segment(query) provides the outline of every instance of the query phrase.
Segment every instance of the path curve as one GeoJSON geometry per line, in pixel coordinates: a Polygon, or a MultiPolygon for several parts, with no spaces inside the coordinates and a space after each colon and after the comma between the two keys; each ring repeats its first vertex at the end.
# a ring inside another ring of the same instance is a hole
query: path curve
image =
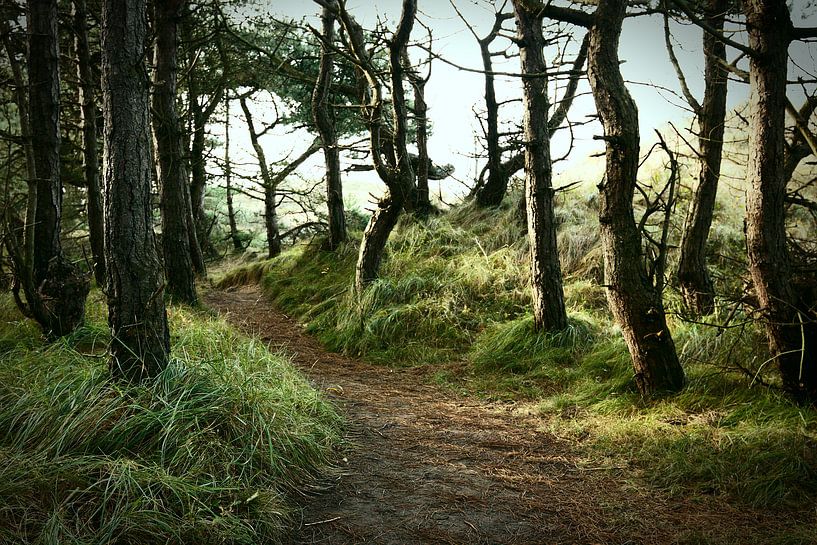
{"type": "Polygon", "coordinates": [[[756,532],[775,534],[780,521],[766,513],[738,508],[716,498],[693,501],[663,497],[638,484],[634,468],[603,468],[584,457],[575,446],[546,432],[546,421],[513,403],[487,402],[458,395],[429,384],[422,369],[390,369],[328,352],[294,320],[273,308],[256,286],[246,286],[229,292],[212,291],[204,296],[205,303],[248,334],[259,336],[273,348],[291,355],[295,364],[342,409],[349,422],[352,447],[340,463],[343,471],[333,489],[306,504],[296,539],[300,543],[404,545],[409,544],[655,544],[693,542],[692,536],[705,536],[724,543],[756,532]]]}

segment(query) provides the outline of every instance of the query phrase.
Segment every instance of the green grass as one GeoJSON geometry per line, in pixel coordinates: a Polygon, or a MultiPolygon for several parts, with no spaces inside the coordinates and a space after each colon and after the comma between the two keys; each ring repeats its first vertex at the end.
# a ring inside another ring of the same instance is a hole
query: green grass
{"type": "MultiPolygon", "coordinates": [[[[560,253],[571,329],[558,335],[535,333],[529,308],[527,245],[513,198],[498,210],[481,210],[466,205],[424,222],[404,218],[390,240],[380,277],[359,300],[350,292],[358,241],[353,240],[336,254],[321,251],[318,245],[298,246],[275,260],[256,263],[230,272],[220,281],[223,288],[259,278],[266,294],[285,311],[299,317],[328,348],[391,366],[431,365],[430,380],[465,395],[517,400],[535,408],[552,431],[578,443],[595,459],[633,468],[648,484],[672,494],[720,495],[755,507],[789,509],[813,505],[817,498],[817,410],[796,407],[776,391],[772,365],[760,368],[768,356],[762,333],[751,324],[722,331],[685,322],[673,315],[668,316],[674,339],[688,377],[688,387],[676,396],[654,400],[643,400],[635,389],[630,359],[619,329],[611,320],[601,282],[601,259],[592,200],[575,194],[558,209],[560,253]],[[753,381],[750,373],[767,382],[753,381]]],[[[714,236],[716,247],[726,255],[713,264],[720,288],[728,293],[741,282],[734,273],[734,263],[742,261],[739,218],[722,217],[714,236]]],[[[678,308],[680,299],[670,286],[666,295],[668,309],[678,308]]],[[[725,307],[708,320],[722,321],[731,309],[725,307]]],[[[738,311],[731,322],[738,325],[746,318],[738,311]]],[[[668,269],[673,270],[673,254],[668,269]]]]}
{"type": "Polygon", "coordinates": [[[46,346],[39,340],[35,329],[18,320],[4,300],[0,317],[0,506],[0,543],[75,544],[245,544],[286,542],[296,500],[315,487],[341,437],[341,419],[282,356],[271,354],[261,342],[242,336],[221,321],[196,311],[170,308],[174,359],[156,380],[136,387],[110,382],[105,357],[107,334],[100,300],[90,305],[89,323],[70,337],[46,346]]]}

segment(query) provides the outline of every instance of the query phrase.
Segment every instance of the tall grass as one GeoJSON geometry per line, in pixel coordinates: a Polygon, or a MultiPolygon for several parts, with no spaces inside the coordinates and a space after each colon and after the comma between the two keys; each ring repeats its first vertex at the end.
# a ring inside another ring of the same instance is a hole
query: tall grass
{"type": "Polygon", "coordinates": [[[93,320],[70,339],[44,346],[3,312],[0,333],[18,332],[17,341],[0,354],[0,528],[0,542],[54,544],[245,544],[285,542],[296,500],[312,489],[340,438],[340,418],[282,357],[270,353],[260,342],[243,337],[220,321],[191,311],[172,308],[173,360],[156,380],[135,387],[110,382],[104,356],[105,326],[93,320]]]}
{"type": "MultiPolygon", "coordinates": [[[[801,507],[817,500],[817,410],[795,407],[777,392],[767,353],[761,331],[751,323],[723,330],[683,321],[672,311],[668,318],[689,382],[682,394],[659,400],[642,400],[635,389],[630,358],[618,327],[611,321],[601,280],[602,264],[593,200],[578,193],[563,198],[558,210],[560,257],[563,269],[570,329],[557,335],[536,333],[529,309],[527,240],[512,197],[499,210],[481,210],[467,204],[422,223],[405,217],[392,237],[379,279],[358,299],[350,291],[356,252],[355,240],[336,254],[321,251],[317,246],[298,246],[281,257],[232,272],[221,281],[226,287],[260,275],[263,289],[278,306],[299,317],[331,349],[390,365],[433,365],[433,377],[443,385],[471,395],[517,399],[535,407],[551,430],[584,446],[594,458],[612,458],[611,464],[638,467],[648,482],[672,493],[725,495],[745,503],[766,508],[801,507]]],[[[721,206],[713,239],[720,256],[714,263],[714,275],[722,292],[739,291],[741,280],[733,268],[743,260],[740,221],[721,206]]],[[[680,307],[680,299],[670,286],[665,297],[670,310],[680,307]]],[[[707,320],[721,321],[732,309],[724,308],[707,320]]],[[[733,326],[747,321],[739,311],[731,316],[733,326]]],[[[668,270],[672,272],[675,255],[671,255],[668,270]]]]}

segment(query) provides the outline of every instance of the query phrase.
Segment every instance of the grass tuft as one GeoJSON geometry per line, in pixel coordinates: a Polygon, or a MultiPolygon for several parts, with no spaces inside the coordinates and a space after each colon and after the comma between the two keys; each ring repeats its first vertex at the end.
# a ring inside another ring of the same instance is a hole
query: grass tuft
{"type": "Polygon", "coordinates": [[[171,310],[174,352],[172,361],[156,380],[134,387],[110,381],[105,363],[103,326],[94,320],[71,337],[50,345],[42,345],[32,334],[18,335],[18,341],[0,356],[0,484],[0,543],[88,544],[93,543],[142,544],[219,544],[284,543],[290,524],[295,499],[309,492],[326,466],[329,455],[340,439],[340,418],[284,359],[271,353],[259,342],[241,336],[221,321],[175,307],[171,310]]]}
{"type": "MultiPolygon", "coordinates": [[[[611,319],[601,278],[602,264],[594,200],[572,192],[558,197],[559,245],[571,329],[555,335],[534,332],[530,306],[527,240],[513,194],[497,209],[481,209],[467,204],[424,221],[403,217],[388,245],[380,276],[359,299],[350,292],[358,241],[352,240],[336,254],[324,252],[314,245],[296,247],[277,259],[225,277],[225,283],[260,276],[265,293],[285,311],[301,318],[328,348],[388,365],[430,365],[432,380],[463,393],[493,398],[534,400],[543,419],[553,432],[576,441],[595,458],[610,458],[611,465],[633,466],[654,486],[678,494],[719,495],[762,508],[794,508],[817,501],[817,410],[794,407],[777,391],[775,381],[761,367],[768,357],[762,332],[739,312],[725,309],[706,319],[742,324],[725,330],[688,323],[671,314],[667,317],[688,378],[688,387],[676,396],[655,400],[642,400],[635,389],[632,366],[621,332],[611,319]]],[[[724,252],[713,272],[722,293],[732,293],[741,282],[732,268],[743,259],[740,219],[720,213],[715,245],[724,252]]],[[[681,299],[670,286],[666,292],[667,308],[678,308],[681,299]]],[[[671,254],[667,270],[673,270],[675,254],[671,254]]]]}

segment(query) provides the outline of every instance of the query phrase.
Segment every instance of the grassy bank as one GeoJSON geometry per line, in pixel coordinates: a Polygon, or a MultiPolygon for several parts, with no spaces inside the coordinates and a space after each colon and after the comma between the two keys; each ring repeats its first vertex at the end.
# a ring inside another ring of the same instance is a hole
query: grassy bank
{"type": "Polygon", "coordinates": [[[90,323],[70,337],[48,346],[41,342],[35,327],[24,321],[5,299],[0,310],[0,543],[83,544],[245,544],[286,542],[295,500],[309,492],[326,466],[330,453],[340,440],[340,419],[285,359],[268,351],[262,343],[242,336],[223,322],[199,312],[171,307],[173,361],[156,381],[132,387],[109,382],[104,351],[108,341],[103,306],[98,299],[90,306],[90,323]]]}
{"type": "MultiPolygon", "coordinates": [[[[779,509],[806,509],[817,500],[817,411],[793,406],[776,390],[762,335],[752,323],[721,330],[683,321],[671,311],[678,308],[678,294],[667,292],[670,326],[690,382],[680,395],[652,402],[641,399],[634,388],[631,364],[619,330],[610,319],[601,282],[602,264],[592,202],[576,198],[560,208],[560,249],[570,323],[569,330],[556,336],[534,333],[529,307],[527,249],[515,206],[506,204],[500,211],[483,211],[467,206],[423,222],[404,219],[390,241],[381,276],[359,300],[349,291],[358,247],[354,240],[335,254],[320,251],[318,244],[295,247],[277,259],[247,265],[227,273],[221,281],[222,287],[259,281],[272,302],[307,323],[308,329],[331,349],[390,366],[428,365],[434,381],[464,394],[517,400],[520,406],[540,412],[545,427],[584,446],[592,458],[635,470],[654,486],[672,493],[724,496],[750,505],[779,509]]],[[[725,292],[740,283],[728,271],[740,257],[740,229],[723,224],[712,236],[721,258],[714,262],[716,278],[725,292]]],[[[724,305],[713,321],[721,320],[732,308],[724,305]]],[[[739,310],[731,323],[742,324],[739,310]]]]}

